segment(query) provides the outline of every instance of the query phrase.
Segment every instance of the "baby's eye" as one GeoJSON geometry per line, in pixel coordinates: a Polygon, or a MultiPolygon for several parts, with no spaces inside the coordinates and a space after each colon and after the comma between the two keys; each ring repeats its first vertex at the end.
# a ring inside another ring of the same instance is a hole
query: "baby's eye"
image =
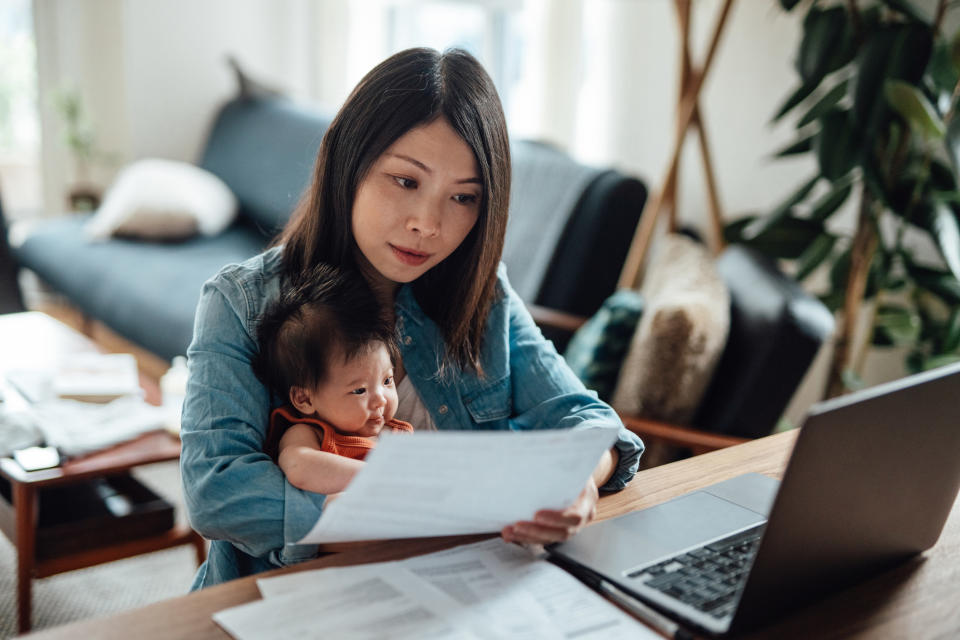
{"type": "Polygon", "coordinates": [[[454,200],[459,204],[472,204],[477,202],[478,198],[475,194],[459,194],[454,196],[454,200]]]}
{"type": "Polygon", "coordinates": [[[394,377],[393,376],[390,376],[386,377],[383,383],[386,386],[392,386],[394,381],[394,377]]]}
{"type": "Polygon", "coordinates": [[[417,187],[417,183],[415,180],[401,176],[392,176],[398,185],[405,189],[413,189],[417,187]]]}
{"type": "Polygon", "coordinates": [[[355,395],[362,395],[366,392],[366,388],[362,387],[354,389],[350,392],[350,394],[355,395]]]}

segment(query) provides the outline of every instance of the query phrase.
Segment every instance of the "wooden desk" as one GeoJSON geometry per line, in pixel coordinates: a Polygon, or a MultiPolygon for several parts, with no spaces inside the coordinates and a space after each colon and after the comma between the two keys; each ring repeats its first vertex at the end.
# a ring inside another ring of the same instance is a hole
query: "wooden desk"
{"type": "MultiPolygon", "coordinates": [[[[921,558],[829,598],[778,623],[753,636],[757,638],[927,638],[960,636],[960,611],[956,606],[960,573],[960,510],[955,507],[938,544],[921,558]]],[[[639,508],[648,507],[694,489],[752,470],[779,478],[795,439],[795,432],[788,432],[641,472],[625,491],[601,498],[597,517],[602,520],[639,508]]],[[[68,639],[86,637],[126,639],[134,628],[140,640],[159,638],[229,638],[210,618],[216,611],[260,598],[253,576],[125,613],[46,630],[30,636],[39,640],[68,639]]],[[[458,537],[380,542],[256,577],[302,570],[398,559],[483,539],[491,536],[458,537]]]]}
{"type": "MultiPolygon", "coordinates": [[[[20,632],[29,631],[31,622],[31,588],[33,579],[185,544],[194,545],[199,565],[205,557],[205,546],[202,538],[188,527],[179,525],[158,534],[69,553],[59,553],[38,559],[36,545],[39,489],[67,485],[90,479],[120,474],[142,465],[179,459],[180,439],[164,432],[151,432],[131,441],[103,451],[67,461],[57,468],[26,472],[11,458],[0,458],[0,477],[10,483],[12,499],[10,504],[0,496],[0,529],[15,543],[17,550],[18,619],[20,632]]],[[[82,335],[50,317],[40,313],[31,312],[0,316],[0,371],[24,367],[35,367],[54,362],[65,355],[94,351],[97,347],[82,335]]],[[[141,378],[148,401],[159,403],[159,388],[141,378]]]]}

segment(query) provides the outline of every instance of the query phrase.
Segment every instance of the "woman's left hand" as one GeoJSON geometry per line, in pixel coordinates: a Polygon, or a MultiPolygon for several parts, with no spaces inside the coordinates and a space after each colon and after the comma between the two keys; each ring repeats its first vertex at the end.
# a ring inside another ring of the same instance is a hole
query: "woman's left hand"
{"type": "Polygon", "coordinates": [[[591,475],[587,484],[574,503],[562,510],[539,510],[532,521],[521,521],[504,527],[501,533],[502,538],[507,542],[547,544],[564,541],[570,538],[595,517],[599,493],[594,479],[591,475]]]}

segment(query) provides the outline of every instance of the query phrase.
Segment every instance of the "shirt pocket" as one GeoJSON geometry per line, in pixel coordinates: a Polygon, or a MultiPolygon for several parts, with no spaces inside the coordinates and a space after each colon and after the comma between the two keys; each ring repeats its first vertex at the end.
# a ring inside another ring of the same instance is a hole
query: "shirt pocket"
{"type": "Polygon", "coordinates": [[[462,395],[464,405],[475,423],[487,423],[498,420],[504,420],[512,416],[512,404],[511,381],[509,373],[497,380],[473,385],[468,389],[463,390],[462,395]]]}

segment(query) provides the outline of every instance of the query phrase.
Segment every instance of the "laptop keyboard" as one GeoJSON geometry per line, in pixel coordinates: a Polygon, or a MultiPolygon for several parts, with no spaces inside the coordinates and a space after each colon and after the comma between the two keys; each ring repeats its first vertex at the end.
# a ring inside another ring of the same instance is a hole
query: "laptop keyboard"
{"type": "Polygon", "coordinates": [[[646,585],[719,619],[731,613],[735,605],[735,598],[750,566],[763,531],[764,524],[714,542],[629,574],[628,577],[640,580],[646,585]]]}

